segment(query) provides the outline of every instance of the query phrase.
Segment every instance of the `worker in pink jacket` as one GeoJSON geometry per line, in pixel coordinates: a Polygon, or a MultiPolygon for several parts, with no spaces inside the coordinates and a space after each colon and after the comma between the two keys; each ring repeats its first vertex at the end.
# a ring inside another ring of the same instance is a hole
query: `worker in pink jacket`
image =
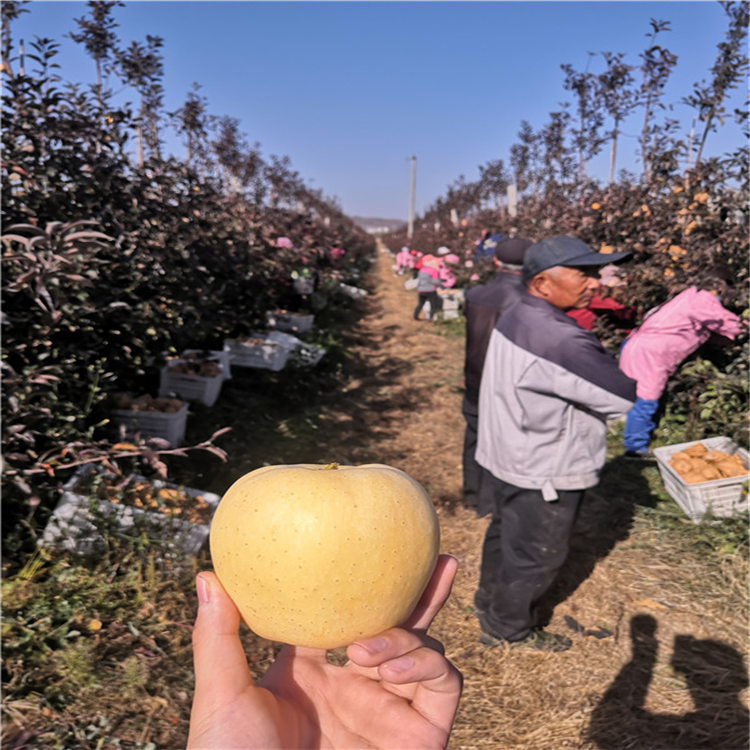
{"type": "Polygon", "coordinates": [[[414,267],[414,259],[408,246],[403,246],[396,257],[396,275],[403,275],[404,272],[414,267]]]}
{"type": "Polygon", "coordinates": [[[725,290],[725,281],[711,275],[699,287],[691,286],[661,305],[648,312],[642,324],[631,332],[624,342],[619,359],[620,370],[637,381],[637,399],[626,419],[623,443],[628,457],[650,457],[652,454],[648,447],[660,399],[668,380],[682,361],[710,339],[715,343],[727,343],[744,330],[740,318],[723,307],[718,297],[725,290]]]}

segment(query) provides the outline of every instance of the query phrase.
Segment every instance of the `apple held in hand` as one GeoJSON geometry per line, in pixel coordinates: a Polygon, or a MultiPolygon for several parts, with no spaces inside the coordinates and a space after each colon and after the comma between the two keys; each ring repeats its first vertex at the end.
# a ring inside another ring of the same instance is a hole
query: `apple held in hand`
{"type": "Polygon", "coordinates": [[[294,645],[321,648],[337,648],[401,624],[412,613],[433,572],[439,554],[439,524],[432,502],[422,486],[403,471],[381,464],[353,466],[299,464],[263,467],[242,477],[229,488],[215,512],[210,531],[210,545],[215,571],[248,626],[261,637],[294,645]]]}

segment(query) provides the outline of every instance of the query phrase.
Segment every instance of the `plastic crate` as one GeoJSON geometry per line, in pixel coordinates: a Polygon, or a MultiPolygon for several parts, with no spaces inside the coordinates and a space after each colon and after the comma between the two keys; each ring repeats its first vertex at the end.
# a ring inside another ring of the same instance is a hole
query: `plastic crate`
{"type": "Polygon", "coordinates": [[[290,334],[277,331],[273,331],[267,335],[267,340],[275,342],[287,349],[290,355],[295,360],[297,364],[304,366],[315,366],[321,359],[327,350],[310,343],[305,343],[298,338],[290,334]]]}
{"type": "Polygon", "coordinates": [[[458,309],[464,300],[464,289],[452,289],[448,290],[442,290],[438,292],[443,301],[444,307],[448,307],[452,309],[458,309]]]}
{"type": "Polygon", "coordinates": [[[188,401],[199,401],[209,407],[214,405],[220,393],[223,380],[223,366],[219,364],[221,372],[215,376],[211,377],[170,372],[170,368],[177,364],[189,361],[181,359],[176,359],[171,361],[161,369],[160,379],[159,396],[168,396],[173,394],[188,401]]]}
{"type": "Polygon", "coordinates": [[[704,515],[710,510],[715,517],[729,517],[736,511],[747,511],[749,506],[746,483],[750,480],[750,471],[741,477],[732,477],[692,484],[687,483],[669,464],[672,455],[699,443],[703,444],[708,450],[719,450],[729,454],[738,454],[747,470],[750,465],[750,455],[747,450],[739,447],[728,437],[722,436],[656,448],[654,452],[665,489],[689,517],[696,523],[700,523],[704,515]]]}
{"type": "Polygon", "coordinates": [[[298,333],[306,333],[312,329],[314,318],[314,314],[293,313],[278,310],[276,311],[268,311],[266,314],[267,323],[269,327],[273,327],[281,331],[290,331],[298,333]]]}
{"type": "Polygon", "coordinates": [[[305,278],[302,277],[293,279],[292,285],[294,290],[297,294],[303,295],[312,294],[315,288],[315,280],[312,278],[305,278]]]}
{"type": "Polygon", "coordinates": [[[284,348],[289,352],[291,352],[301,344],[303,343],[301,340],[292,334],[278,331],[272,331],[264,335],[267,341],[278,345],[284,348]]]}
{"type": "Polygon", "coordinates": [[[111,410],[114,423],[118,425],[124,425],[126,429],[126,434],[131,436],[139,431],[143,436],[164,438],[173,448],[181,446],[185,436],[188,406],[185,402],[178,412],[168,413],[153,411],[111,410]]]}
{"type": "Polygon", "coordinates": [[[252,338],[264,338],[264,343],[247,343],[240,339],[229,339],[225,341],[225,347],[229,353],[231,363],[236,366],[265,369],[269,369],[273,371],[279,371],[285,366],[289,355],[289,350],[275,341],[270,341],[261,335],[252,338]]]}
{"type": "Polygon", "coordinates": [[[327,351],[323,348],[310,344],[302,344],[295,352],[296,355],[300,364],[304,366],[316,366],[327,351]]]}
{"type": "Polygon", "coordinates": [[[452,290],[440,292],[440,296],[442,303],[442,316],[443,320],[454,319],[458,319],[460,311],[461,304],[463,300],[463,290],[452,290]]]}
{"type": "Polygon", "coordinates": [[[182,352],[181,356],[192,354],[197,355],[204,361],[215,361],[222,366],[223,378],[225,380],[231,379],[230,353],[226,350],[211,350],[187,349],[182,352]]]}
{"type": "MultiPolygon", "coordinates": [[[[79,469],[64,486],[62,494],[46,526],[39,544],[44,547],[53,548],[79,554],[96,554],[103,550],[104,541],[92,517],[92,504],[95,513],[104,518],[114,518],[117,529],[126,534],[136,534],[143,526],[143,521],[147,521],[149,532],[166,541],[171,548],[179,548],[184,554],[197,555],[209,537],[209,524],[194,523],[177,517],[102,500],[93,500],[85,491],[86,483],[93,472],[106,473],[98,466],[87,464],[79,469]]],[[[149,482],[156,490],[164,488],[178,489],[187,496],[193,498],[201,496],[212,509],[212,516],[221,498],[215,494],[191,488],[186,488],[158,480],[147,480],[135,474],[132,479],[139,482],[149,482]]]]}
{"type": "Polygon", "coordinates": [[[367,290],[340,282],[337,288],[339,292],[353,299],[357,300],[366,298],[369,294],[367,290]]]}

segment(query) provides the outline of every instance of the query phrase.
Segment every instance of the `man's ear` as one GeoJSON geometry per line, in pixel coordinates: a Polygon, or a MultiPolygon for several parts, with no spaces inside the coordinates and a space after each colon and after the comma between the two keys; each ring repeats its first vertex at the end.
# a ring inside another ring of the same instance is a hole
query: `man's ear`
{"type": "Polygon", "coordinates": [[[528,290],[531,295],[547,299],[549,295],[549,278],[547,274],[542,272],[532,278],[528,285],[528,290]]]}

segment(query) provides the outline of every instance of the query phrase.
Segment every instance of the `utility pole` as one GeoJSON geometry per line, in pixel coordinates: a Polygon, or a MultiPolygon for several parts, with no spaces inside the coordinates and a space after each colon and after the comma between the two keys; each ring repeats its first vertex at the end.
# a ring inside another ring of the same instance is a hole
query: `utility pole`
{"type": "Polygon", "coordinates": [[[415,202],[416,186],[416,156],[412,155],[410,158],[412,162],[410,199],[407,238],[411,239],[413,235],[414,223],[415,202]]]}

